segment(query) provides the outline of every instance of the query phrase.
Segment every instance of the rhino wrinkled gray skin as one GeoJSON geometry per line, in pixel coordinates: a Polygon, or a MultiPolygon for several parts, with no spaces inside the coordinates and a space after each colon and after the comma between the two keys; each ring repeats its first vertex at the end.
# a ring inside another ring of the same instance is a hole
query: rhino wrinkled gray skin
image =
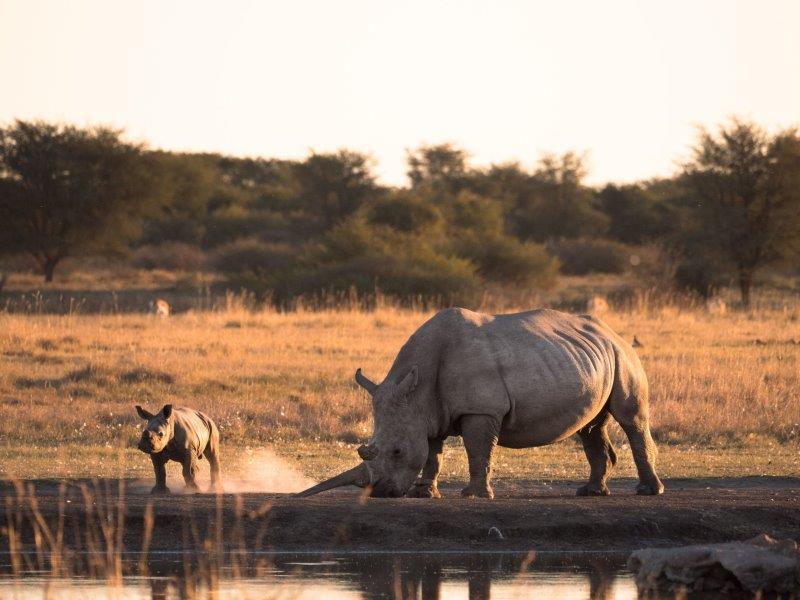
{"type": "Polygon", "coordinates": [[[639,477],[637,494],[652,495],[663,493],[664,488],[655,471],[656,448],[648,424],[648,381],[634,349],[604,323],[591,315],[572,315],[548,309],[494,316],[461,309],[447,309],[436,314],[416,331],[403,346],[384,381],[378,385],[356,370],[356,381],[372,395],[374,431],[371,441],[357,450],[363,463],[298,495],[306,496],[336,487],[352,484],[370,488],[372,497],[441,497],[437,488],[444,439],[460,434],[468,457],[470,480],[462,496],[493,498],[490,481],[494,446],[525,448],[550,444],[578,433],[590,465],[589,482],[578,489],[578,495],[608,495],[606,480],[617,459],[606,429],[611,416],[621,425],[629,440],[639,477]]]}
{"type": "Polygon", "coordinates": [[[137,448],[150,455],[155,473],[156,484],[150,493],[157,494],[169,494],[169,489],[166,484],[166,462],[172,460],[181,463],[187,490],[197,491],[198,487],[195,479],[199,461],[204,457],[210,462],[211,484],[211,491],[218,489],[220,470],[219,458],[220,444],[219,430],[213,420],[203,413],[189,408],[176,407],[166,404],[158,414],[153,414],[139,406],[135,407],[139,416],[148,421],[137,448]]]}

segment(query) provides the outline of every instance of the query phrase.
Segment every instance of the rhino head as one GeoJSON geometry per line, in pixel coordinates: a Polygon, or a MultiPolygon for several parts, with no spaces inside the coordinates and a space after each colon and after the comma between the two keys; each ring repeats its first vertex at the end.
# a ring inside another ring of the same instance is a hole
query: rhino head
{"type": "Polygon", "coordinates": [[[153,414],[138,405],[135,407],[138,415],[148,423],[142,434],[141,438],[137,446],[139,450],[148,454],[155,454],[163,451],[166,446],[173,437],[174,433],[174,423],[173,408],[171,404],[166,404],[158,414],[153,414]]]}
{"type": "Polygon", "coordinates": [[[373,437],[369,443],[358,448],[358,455],[364,462],[358,466],[304,491],[299,496],[308,496],[336,487],[351,485],[370,488],[370,495],[374,497],[402,497],[415,480],[426,460],[428,452],[427,429],[424,413],[412,399],[411,395],[418,383],[418,368],[414,366],[398,381],[386,380],[379,385],[370,380],[358,369],[355,375],[356,382],[372,396],[374,427],[373,437]]]}

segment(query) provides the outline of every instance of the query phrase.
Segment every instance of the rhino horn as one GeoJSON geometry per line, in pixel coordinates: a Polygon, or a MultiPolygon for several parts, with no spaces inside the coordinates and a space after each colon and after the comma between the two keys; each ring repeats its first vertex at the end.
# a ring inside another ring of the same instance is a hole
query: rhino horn
{"type": "Polygon", "coordinates": [[[372,460],[376,458],[379,452],[378,448],[374,444],[369,444],[360,446],[357,451],[359,455],[363,460],[367,461],[372,460]]]}
{"type": "Polygon", "coordinates": [[[355,379],[358,384],[371,394],[375,394],[374,393],[378,386],[368,378],[362,374],[361,368],[358,368],[355,374],[355,379]]]}
{"type": "Polygon", "coordinates": [[[301,492],[295,494],[296,497],[307,497],[331,489],[348,485],[355,485],[359,487],[366,487],[370,482],[370,476],[366,465],[362,462],[361,464],[336,476],[331,478],[301,492]]]}

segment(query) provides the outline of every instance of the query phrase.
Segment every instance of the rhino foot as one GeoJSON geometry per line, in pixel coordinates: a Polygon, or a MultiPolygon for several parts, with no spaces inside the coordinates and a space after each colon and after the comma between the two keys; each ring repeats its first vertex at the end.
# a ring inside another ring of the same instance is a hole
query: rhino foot
{"type": "Polygon", "coordinates": [[[465,498],[483,498],[494,499],[494,494],[493,489],[488,485],[484,488],[475,487],[468,485],[467,487],[461,490],[461,496],[465,498]]]}
{"type": "Polygon", "coordinates": [[[599,486],[595,484],[591,484],[587,483],[577,489],[576,496],[606,496],[610,495],[610,491],[607,486],[603,484],[599,486]]]}
{"type": "Polygon", "coordinates": [[[151,489],[151,495],[168,495],[171,493],[168,487],[164,486],[159,486],[157,485],[151,489]]]}
{"type": "Polygon", "coordinates": [[[417,483],[410,488],[406,495],[407,497],[418,498],[441,498],[441,495],[436,484],[421,484],[417,483]]]}
{"type": "Polygon", "coordinates": [[[636,495],[658,495],[663,494],[665,489],[663,483],[659,480],[657,480],[653,483],[649,483],[641,482],[637,485],[636,490],[636,495]]]}

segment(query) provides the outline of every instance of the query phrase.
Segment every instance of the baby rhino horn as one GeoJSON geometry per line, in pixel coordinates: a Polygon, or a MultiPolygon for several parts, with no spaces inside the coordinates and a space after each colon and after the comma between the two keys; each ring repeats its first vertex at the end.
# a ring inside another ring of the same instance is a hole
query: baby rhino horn
{"type": "Polygon", "coordinates": [[[378,454],[378,448],[371,444],[360,446],[357,451],[359,455],[363,460],[367,461],[372,460],[376,458],[378,454]]]}

